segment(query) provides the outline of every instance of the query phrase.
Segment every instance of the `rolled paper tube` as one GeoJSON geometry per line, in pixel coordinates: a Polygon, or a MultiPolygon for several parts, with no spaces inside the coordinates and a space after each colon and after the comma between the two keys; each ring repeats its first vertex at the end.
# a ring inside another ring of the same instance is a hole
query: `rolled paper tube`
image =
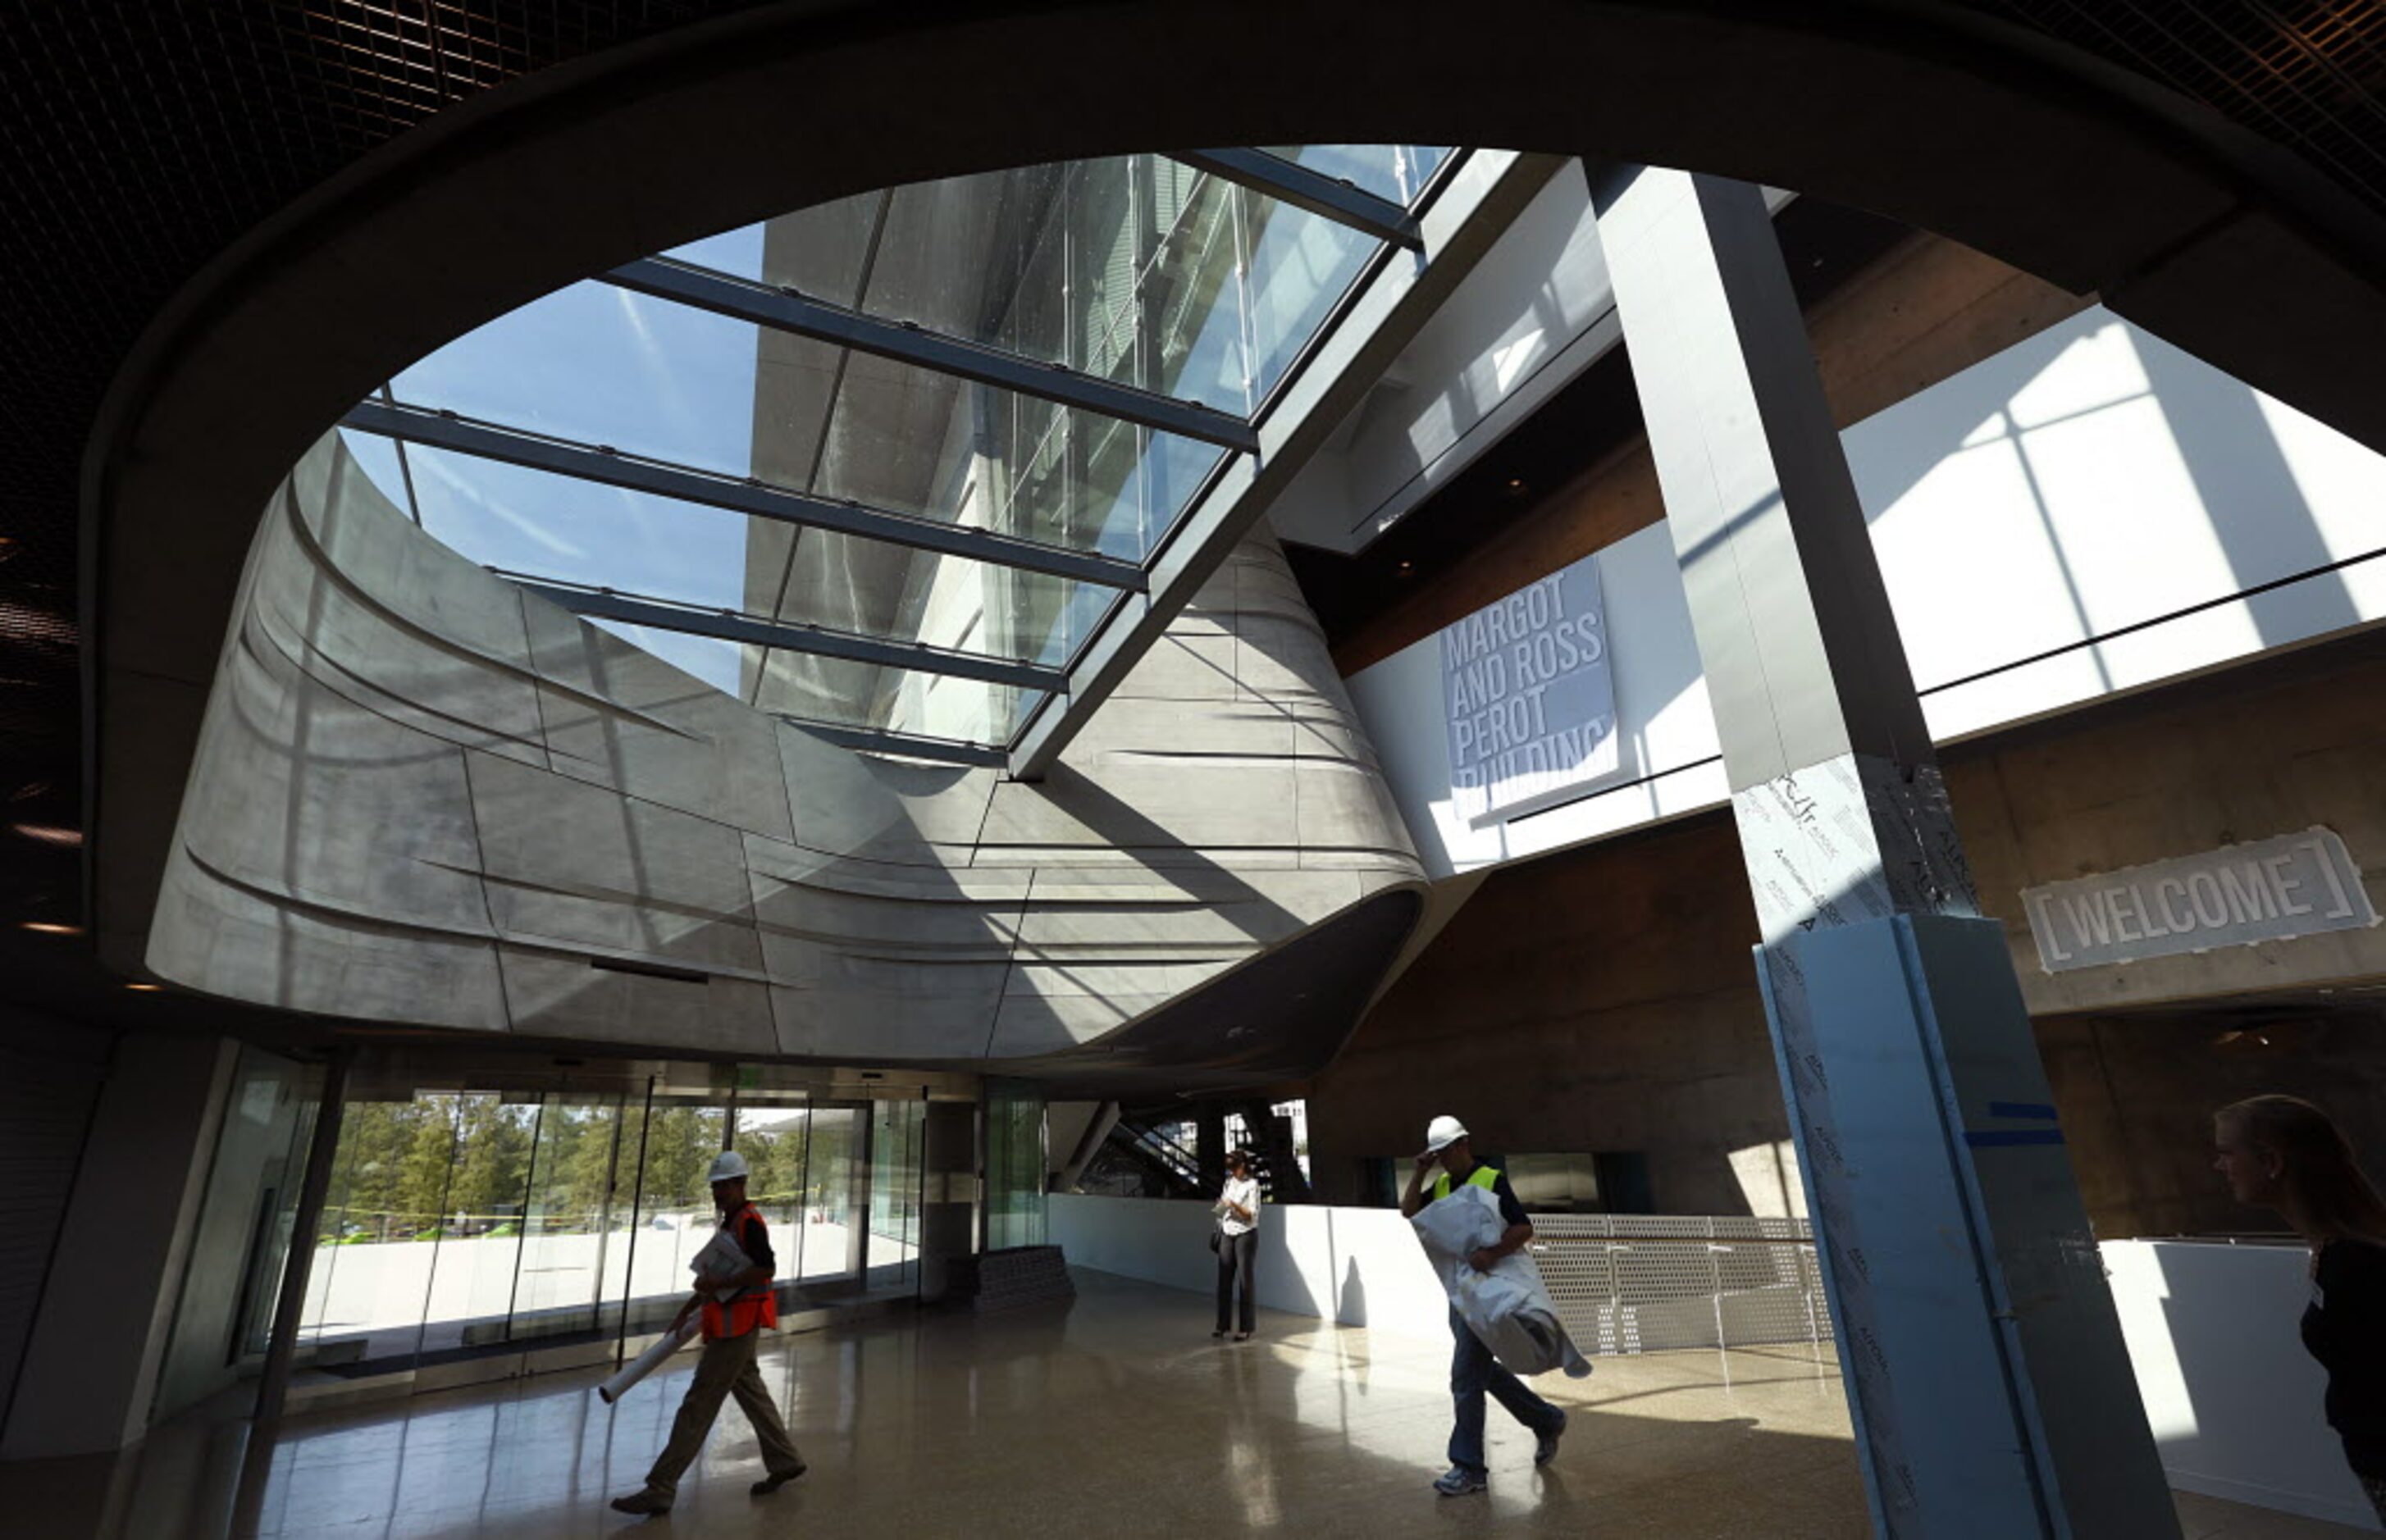
{"type": "Polygon", "coordinates": [[[675,1331],[664,1334],[638,1357],[597,1386],[597,1394],[609,1405],[615,1403],[621,1396],[659,1367],[690,1341],[699,1328],[692,1320],[675,1331]]]}

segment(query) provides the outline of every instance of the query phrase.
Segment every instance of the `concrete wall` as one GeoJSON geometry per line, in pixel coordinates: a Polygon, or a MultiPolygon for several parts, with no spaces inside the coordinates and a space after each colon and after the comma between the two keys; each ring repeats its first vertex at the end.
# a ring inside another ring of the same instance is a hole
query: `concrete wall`
{"type": "Polygon", "coordinates": [[[2066,1143],[2100,1234],[2149,1236],[2277,1232],[2283,1223],[2278,1215],[2235,1203],[2213,1170],[2212,1114],[2219,1106],[2271,1091],[2299,1096],[2327,1108],[2374,1175],[2386,1175],[2386,1007],[2348,1004],[2339,1008],[2257,1002],[2219,1008],[2178,1008],[2122,1015],[2075,1015],[2041,1019],[2038,1039],[2065,1118],[2066,1143]]]}
{"type": "Polygon", "coordinates": [[[2372,635],[2304,659],[2283,659],[2265,675],[2211,674],[2149,698],[2069,722],[2051,722],[1947,754],[1947,782],[1984,909],[2005,922],[2016,969],[2033,1015],[2131,1008],[2296,990],[2342,989],[2386,978],[2386,925],[2049,974],[2038,958],[2017,895],[2028,886],[2324,825],[2338,832],[2363,875],[2373,907],[2386,911],[2386,718],[2376,708],[2386,689],[2386,639],[2372,635]]]}
{"type": "Polygon", "coordinates": [[[1272,539],[1247,541],[1117,692],[1044,783],[854,754],[754,709],[470,564],[415,530],[331,440],[295,470],[260,524],[184,801],[147,958],[158,974],[207,993],[327,1015],[728,1055],[998,1060],[1072,1050],[1421,870],[1316,628],[1272,539]]]}
{"type": "MultiPolygon", "coordinates": [[[[2209,1113],[2230,1100],[2272,1088],[2314,1096],[2335,1110],[2374,1169],[2386,1170],[2386,1016],[2359,991],[2386,973],[2381,931],[2345,933],[2051,975],[2039,967],[2018,896],[2026,886],[2320,822],[2342,833],[2379,899],[2386,866],[2386,728],[2373,704],[2386,697],[2386,648],[2364,638],[2332,649],[2206,680],[1947,750],[1947,782],[1986,910],[2004,921],[2096,1232],[2110,1236],[2264,1229],[2276,1221],[2231,1203],[2209,1171],[2209,1113]]],[[[1765,1146],[1788,1133],[1749,951],[1757,937],[1734,830],[1719,811],[1498,869],[1376,1006],[1309,1097],[1312,1151],[1326,1196],[1356,1197],[1359,1158],[1413,1151],[1432,1114],[1456,1112],[1501,1153],[1640,1150],[1649,1157],[1658,1208],[1673,1212],[1744,1213],[1766,1200],[1765,1146]]]]}
{"type": "Polygon", "coordinates": [[[1312,1084],[1308,1107],[1312,1168],[1322,1198],[1358,1201],[1363,1158],[1413,1154],[1433,1115],[1459,1115],[1485,1151],[1501,1154],[1631,1151],[1647,1156],[1656,1209],[1672,1213],[1743,1214],[1758,1210],[1732,1159],[1736,1151],[1770,1151],[1790,1135],[1750,954],[1756,925],[1729,822],[1711,816],[1668,831],[1506,868],[1495,873],[1371,1012],[1343,1053],[1312,1084]]]}

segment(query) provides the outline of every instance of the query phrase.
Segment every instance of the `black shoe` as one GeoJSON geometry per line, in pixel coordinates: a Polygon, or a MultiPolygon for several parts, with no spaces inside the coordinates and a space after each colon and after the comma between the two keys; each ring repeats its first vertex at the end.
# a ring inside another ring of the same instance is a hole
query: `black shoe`
{"type": "Polygon", "coordinates": [[[636,1515],[653,1515],[668,1513],[672,1506],[672,1499],[649,1489],[612,1500],[609,1506],[616,1511],[636,1515]]]}
{"type": "Polygon", "coordinates": [[[749,1491],[755,1496],[769,1496],[781,1486],[801,1476],[808,1469],[807,1465],[799,1464],[788,1471],[769,1474],[750,1486],[749,1491]]]}
{"type": "Polygon", "coordinates": [[[1250,1331],[1236,1333],[1233,1340],[1237,1344],[1248,1342],[1252,1334],[1250,1331]]]}
{"type": "Polygon", "coordinates": [[[1226,1337],[1227,1332],[1224,1327],[1214,1331],[1212,1334],[1212,1340],[1221,1340],[1226,1337]]]}

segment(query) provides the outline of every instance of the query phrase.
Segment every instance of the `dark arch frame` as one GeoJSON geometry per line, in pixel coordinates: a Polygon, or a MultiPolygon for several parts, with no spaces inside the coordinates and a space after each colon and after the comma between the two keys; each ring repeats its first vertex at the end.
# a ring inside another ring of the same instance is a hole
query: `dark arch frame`
{"type": "Polygon", "coordinates": [[[383,378],[469,328],[567,282],[683,241],[818,201],[923,178],[1129,150],[1213,144],[1389,141],[1486,144],[1693,168],[1794,188],[1940,232],[2111,307],[2151,331],[2375,445],[2386,438],[2386,223],[2282,151],[2137,78],[1943,3],[1597,3],[1593,0],[1379,0],[1366,7],[1253,0],[898,5],[889,0],[788,0],[546,69],[459,105],[355,164],[227,250],[159,315],[116,380],[86,452],[83,495],[87,873],[103,961],[136,970],[199,720],[257,511],[303,448],[383,378]]]}

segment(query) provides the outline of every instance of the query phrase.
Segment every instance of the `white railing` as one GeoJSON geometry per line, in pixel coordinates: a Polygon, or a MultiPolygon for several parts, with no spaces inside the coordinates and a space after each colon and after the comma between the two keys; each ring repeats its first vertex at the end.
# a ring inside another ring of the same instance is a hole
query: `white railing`
{"type": "Polygon", "coordinates": [[[1586,1350],[1606,1356],[1692,1347],[1732,1347],[1802,1342],[1818,1346],[1832,1333],[1808,1222],[1739,1217],[1548,1215],[1536,1217],[1534,1251],[1545,1283],[1569,1333],[1586,1350]]]}
{"type": "MultiPolygon", "coordinates": [[[[1687,1347],[1826,1341],[1831,1330],[1805,1221],[1723,1217],[1549,1215],[1537,1217],[1536,1257],[1563,1320],[1586,1351],[1610,1356],[1687,1347]]],[[[1262,1306],[1408,1335],[1447,1336],[1447,1301],[1406,1221],[1390,1209],[1291,1205],[1264,1208],[1254,1278],[1262,1306]]],[[[1214,1286],[1214,1264],[1206,1246],[1210,1214],[1201,1203],[1056,1194],[1049,1199],[1050,1234],[1073,1264],[1197,1292],[1214,1286]]]]}

